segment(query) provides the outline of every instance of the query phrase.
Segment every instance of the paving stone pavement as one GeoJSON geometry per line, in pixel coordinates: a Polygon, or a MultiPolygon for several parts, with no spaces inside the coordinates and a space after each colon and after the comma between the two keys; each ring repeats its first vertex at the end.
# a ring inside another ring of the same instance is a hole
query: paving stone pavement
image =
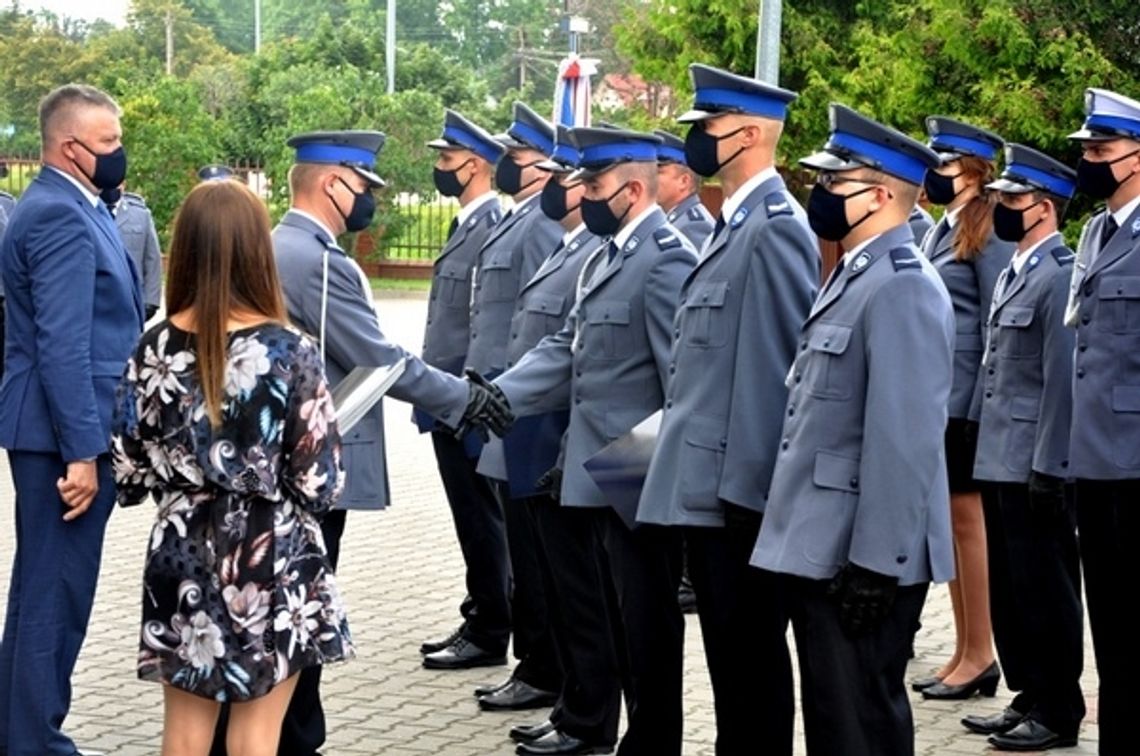
{"type": "MultiPolygon", "coordinates": [[[[504,677],[507,668],[438,673],[420,668],[419,642],[449,632],[458,623],[457,607],[463,593],[462,562],[428,438],[414,432],[408,407],[387,399],[388,455],[394,506],[382,513],[350,513],[343,544],[339,579],[358,651],[356,660],[326,669],[323,692],[330,734],[325,756],[411,756],[428,753],[455,756],[513,753],[505,732],[513,723],[539,721],[545,712],[481,713],[470,692],[475,685],[504,677]]],[[[158,685],[136,681],[134,662],[137,650],[141,570],[153,509],[144,506],[115,512],[109,524],[95,610],[74,679],[74,704],[65,726],[81,746],[123,756],[141,756],[159,753],[162,696],[158,685]]],[[[984,738],[966,733],[957,722],[965,713],[993,713],[1009,701],[1004,688],[996,699],[965,702],[926,702],[913,693],[917,749],[923,756],[988,753],[984,738]]],[[[685,756],[711,756],[714,752],[714,716],[698,624],[692,615],[687,622],[684,692],[685,756]]],[[[952,653],[954,637],[946,588],[937,585],[931,591],[908,677],[927,673],[952,653]]],[[[382,324],[389,337],[415,350],[421,344],[426,305],[422,298],[396,297],[377,301],[382,324]]],[[[1091,704],[1078,747],[1060,753],[1096,754],[1095,670],[1087,637],[1084,688],[1091,704]]],[[[11,526],[0,530],[0,597],[6,603],[7,577],[14,544],[11,526]]],[[[0,472],[0,522],[13,523],[11,480],[0,472]]],[[[797,754],[803,754],[802,725],[797,721],[797,754]]],[[[757,733],[757,754],[763,754],[763,733],[757,733]]]]}

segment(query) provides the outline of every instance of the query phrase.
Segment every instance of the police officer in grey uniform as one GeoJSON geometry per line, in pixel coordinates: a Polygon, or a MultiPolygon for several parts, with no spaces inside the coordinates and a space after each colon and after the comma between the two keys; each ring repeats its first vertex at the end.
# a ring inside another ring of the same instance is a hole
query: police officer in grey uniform
{"type": "Polygon", "coordinates": [[[1135,641],[1132,599],[1135,593],[1135,552],[1140,530],[1140,354],[1140,101],[1103,89],[1087,90],[1085,127],[1069,137],[1080,142],[1083,155],[1077,169],[1078,190],[1107,204],[1085,225],[1073,275],[1071,316],[1077,328],[1069,473],[1075,478],[1078,524],[1088,609],[1099,678],[1099,753],[1105,756],[1135,751],[1133,724],[1136,680],[1140,678],[1140,650],[1135,641]]]}
{"type": "MultiPolygon", "coordinates": [[[[495,138],[507,149],[496,165],[495,181],[500,191],[510,195],[515,203],[490,233],[475,259],[465,367],[489,379],[505,369],[511,322],[519,291],[554,249],[561,235],[561,227],[541,212],[538,198],[550,173],[536,167],[553,151],[554,127],[520,101],[513,108],[514,119],[506,132],[495,138]]],[[[466,440],[466,453],[473,471],[466,477],[470,482],[467,494],[448,495],[466,567],[468,595],[460,609],[466,621],[454,643],[424,656],[424,666],[441,670],[503,664],[512,628],[511,571],[503,507],[505,497],[499,490],[502,473],[491,469],[491,483],[473,482],[482,448],[471,436],[466,440]]],[[[531,638],[525,629],[523,637],[515,639],[516,652],[526,655],[531,638]]]]}
{"type": "Polygon", "coordinates": [[[664,211],[669,222],[690,240],[696,250],[700,250],[704,242],[714,231],[714,220],[700,200],[701,177],[686,163],[684,140],[666,131],[657,130],[653,132],[663,140],[658,153],[658,201],[664,211]]]}
{"type": "Polygon", "coordinates": [[[157,312],[162,302],[162,261],[158,238],[152,215],[143,198],[139,194],[123,191],[121,186],[101,192],[101,197],[114,218],[125,247],[134,260],[141,277],[146,318],[150,320],[157,312]]]}
{"type": "Polygon", "coordinates": [[[917,244],[921,246],[926,235],[934,225],[933,217],[920,205],[916,204],[908,217],[908,221],[917,244]]]}
{"type": "MultiPolygon", "coordinates": [[[[297,151],[290,175],[291,207],[273,232],[274,252],[290,319],[295,325],[319,339],[329,378],[334,387],[356,366],[383,367],[405,360],[405,370],[389,391],[392,397],[421,407],[452,428],[470,422],[496,425],[491,416],[499,402],[485,389],[431,367],[384,337],[377,319],[368,282],[359,266],[335,242],[341,233],[361,231],[370,225],[375,207],[373,191],[384,184],[374,171],[376,156],[384,142],[384,134],[374,131],[327,131],[292,136],[286,143],[297,151]]],[[[342,440],[346,485],[338,508],[322,517],[322,530],[332,565],[337,565],[346,509],[384,509],[389,502],[384,445],[382,403],[377,403],[342,440]]],[[[319,666],[303,670],[285,718],[279,753],[312,756],[325,739],[325,724],[319,696],[319,666]]]]}
{"type": "Polygon", "coordinates": [[[1069,474],[1073,333],[1063,324],[1073,257],[1057,230],[1065,208],[1075,190],[1075,171],[1046,155],[1022,145],[1007,145],[1004,173],[988,188],[1001,193],[993,215],[996,235],[1018,246],[1010,264],[998,279],[989,316],[982,376],[982,403],[974,478],[992,483],[983,488],[992,617],[995,640],[1008,686],[1018,694],[1005,710],[993,716],[968,716],[961,721],[969,730],[995,737],[991,741],[998,749],[1031,750],[1074,744],[1085,705],[1079,682],[1083,661],[1083,619],[1075,511],[1065,481],[1069,474]]]}
{"type": "MultiPolygon", "coordinates": [[[[440,255],[435,259],[422,354],[424,362],[452,374],[461,375],[466,360],[469,335],[472,278],[479,252],[503,216],[499,200],[491,185],[495,166],[505,149],[487,132],[455,111],[447,110],[441,135],[427,144],[439,153],[433,171],[433,182],[442,196],[455,197],[461,205],[440,255]]],[[[438,468],[454,518],[467,569],[467,596],[459,607],[465,622],[444,638],[424,642],[419,649],[423,655],[440,652],[464,637],[476,644],[491,647],[500,644],[499,638],[509,631],[509,613],[501,584],[501,564],[507,549],[502,518],[486,478],[476,473],[472,457],[475,439],[456,439],[446,427],[440,427],[429,413],[417,409],[414,418],[421,432],[431,432],[438,468]],[[482,541],[471,534],[483,533],[482,541]],[[474,624],[465,637],[469,621],[474,624]],[[490,563],[486,568],[480,563],[485,559],[490,563]]]]}
{"type": "Polygon", "coordinates": [[[950,579],[954,570],[943,440],[952,375],[954,320],[949,295],[932,265],[918,253],[907,219],[925,171],[938,163],[938,156],[923,144],[835,103],[830,112],[831,133],[823,151],[800,161],[821,172],[808,204],[809,223],[820,238],[841,243],[847,252],[821,291],[805,323],[786,382],[790,390],[767,506],[751,564],[781,574],[797,640],[807,751],[815,756],[906,756],[914,752],[913,722],[904,682],[908,643],[930,582],[950,579]]]}
{"type": "Polygon", "coordinates": [[[764,512],[787,395],[783,380],[796,353],[799,331],[818,289],[821,257],[805,214],[774,167],[775,151],[793,92],[697,63],[689,67],[695,92],[693,109],[679,119],[692,124],[685,146],[689,166],[704,176],[718,176],[726,193],[718,232],[705,244],[697,264],[684,283],[675,322],[664,414],[638,510],[638,521],[682,527],[716,705],[718,754],[755,753],[758,732],[763,733],[764,751],[775,754],[792,752],[794,694],[786,627],[773,576],[748,565],[764,512]]]}
{"type": "MultiPolygon", "coordinates": [[[[622,620],[613,637],[619,655],[625,656],[629,725],[619,749],[620,753],[674,755],[681,750],[681,654],[684,623],[676,600],[682,550],[677,532],[647,524],[632,530],[634,511],[616,512],[584,467],[586,460],[663,406],[673,322],[681,283],[695,262],[695,250],[667,221],[655,198],[658,137],[621,130],[577,128],[570,131],[582,166],[574,176],[586,181],[581,210],[588,229],[600,236],[613,236],[584,287],[562,330],[542,341],[496,381],[520,416],[570,408],[560,495],[564,507],[586,508],[602,547],[618,605],[612,609],[622,620]]],[[[529,743],[520,743],[519,753],[585,753],[598,745],[557,729],[529,743]]]]}

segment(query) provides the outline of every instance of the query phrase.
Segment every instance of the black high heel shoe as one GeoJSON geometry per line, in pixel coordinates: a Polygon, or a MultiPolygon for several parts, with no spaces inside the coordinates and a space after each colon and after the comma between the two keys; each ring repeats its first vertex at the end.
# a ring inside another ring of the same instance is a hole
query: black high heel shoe
{"type": "Polygon", "coordinates": [[[977,694],[987,697],[994,697],[1001,677],[1000,669],[996,660],[975,678],[960,685],[948,685],[941,681],[921,691],[924,698],[930,700],[963,700],[968,699],[977,694]]]}
{"type": "Polygon", "coordinates": [[[920,692],[933,686],[941,682],[941,678],[932,675],[928,677],[913,679],[910,683],[911,689],[916,692],[920,692]]]}

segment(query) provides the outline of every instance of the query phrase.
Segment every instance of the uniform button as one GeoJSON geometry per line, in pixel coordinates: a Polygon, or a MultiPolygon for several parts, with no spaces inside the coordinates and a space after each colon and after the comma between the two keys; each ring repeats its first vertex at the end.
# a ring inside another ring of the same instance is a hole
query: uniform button
{"type": "Polygon", "coordinates": [[[576,405],[580,405],[581,403],[581,399],[579,398],[575,398],[575,403],[576,405]]]}
{"type": "Polygon", "coordinates": [[[992,376],[993,375],[995,374],[995,369],[993,368],[989,368],[988,370],[988,374],[992,376]]]}
{"type": "Polygon", "coordinates": [[[800,347],[801,351],[806,350],[808,346],[808,342],[806,341],[802,341],[800,347]]]}
{"type": "Polygon", "coordinates": [[[671,400],[666,402],[665,407],[666,409],[670,409],[673,407],[673,403],[671,400]]]}
{"type": "Polygon", "coordinates": [[[985,394],[985,398],[992,398],[994,392],[990,391],[986,391],[985,394]]]}
{"type": "Polygon", "coordinates": [[[790,447],[790,443],[788,439],[784,439],[781,444],[781,448],[782,450],[786,450],[790,447]]]}
{"type": "Polygon", "coordinates": [[[796,383],[800,383],[802,379],[802,373],[796,373],[794,377],[794,382],[796,383]]]}
{"type": "Polygon", "coordinates": [[[583,376],[582,375],[582,371],[581,370],[577,370],[576,372],[576,376],[579,377],[583,376]]]}
{"type": "Polygon", "coordinates": [[[702,298],[703,301],[707,301],[709,297],[708,294],[704,294],[702,298]]]}
{"type": "Polygon", "coordinates": [[[436,293],[434,291],[431,295],[431,300],[435,301],[438,297],[436,293]]]}
{"type": "Polygon", "coordinates": [[[1083,352],[1087,351],[1088,345],[1086,344],[1079,344],[1078,347],[1079,352],[1083,352]]]}
{"type": "Polygon", "coordinates": [[[828,347],[830,345],[830,341],[829,339],[825,339],[822,344],[824,347],[828,347]]]}
{"type": "Polygon", "coordinates": [[[1091,317],[1087,314],[1083,316],[1082,315],[1081,322],[1083,325],[1088,325],[1091,321],[1091,317]]]}
{"type": "Polygon", "coordinates": [[[429,326],[430,325],[432,321],[431,318],[428,318],[426,322],[429,326]]]}
{"type": "Polygon", "coordinates": [[[849,482],[851,487],[857,489],[859,484],[859,480],[858,477],[852,477],[849,482]]]}
{"type": "Polygon", "coordinates": [[[1066,468],[1069,466],[1069,462],[1066,460],[1061,462],[1061,466],[1062,468],[1066,468]]]}
{"type": "Polygon", "coordinates": [[[676,370],[674,366],[670,366],[669,371],[670,376],[675,374],[676,370]]]}
{"type": "Polygon", "coordinates": [[[721,448],[726,448],[727,446],[727,439],[724,438],[720,439],[719,444],[721,448]]]}
{"type": "Polygon", "coordinates": [[[1076,377],[1079,379],[1084,377],[1085,375],[1085,370],[1082,368],[1078,368],[1076,372],[1076,377]]]}
{"type": "Polygon", "coordinates": [[[473,340],[478,337],[476,333],[472,333],[471,335],[471,339],[473,340]]]}
{"type": "Polygon", "coordinates": [[[790,406],[787,413],[789,417],[794,416],[795,412],[794,406],[790,406]]]}
{"type": "Polygon", "coordinates": [[[609,314],[607,313],[603,315],[603,319],[609,320],[609,314]]]}
{"type": "Polygon", "coordinates": [[[991,352],[996,352],[997,348],[996,344],[991,344],[990,349],[991,352]]]}
{"type": "Polygon", "coordinates": [[[674,337],[677,338],[681,335],[680,329],[675,329],[674,333],[674,337]]]}
{"type": "Polygon", "coordinates": [[[896,562],[901,565],[906,563],[908,559],[907,555],[900,555],[896,557],[896,562]]]}

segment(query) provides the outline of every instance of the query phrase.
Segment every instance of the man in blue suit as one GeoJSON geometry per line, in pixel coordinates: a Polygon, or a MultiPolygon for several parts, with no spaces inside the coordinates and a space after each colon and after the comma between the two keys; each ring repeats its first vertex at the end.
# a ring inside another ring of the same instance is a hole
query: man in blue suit
{"type": "Polygon", "coordinates": [[[122,183],[126,169],[117,104],[103,92],[84,85],[66,85],[49,93],[39,105],[43,170],[25,192],[13,212],[0,254],[7,309],[6,371],[0,390],[0,445],[7,449],[16,495],[16,543],[6,619],[0,649],[0,752],[12,756],[76,755],[76,746],[60,729],[70,705],[70,679],[85,633],[95,593],[105,526],[115,498],[109,451],[109,425],[115,391],[145,320],[138,273],[98,192],[122,183]]]}

